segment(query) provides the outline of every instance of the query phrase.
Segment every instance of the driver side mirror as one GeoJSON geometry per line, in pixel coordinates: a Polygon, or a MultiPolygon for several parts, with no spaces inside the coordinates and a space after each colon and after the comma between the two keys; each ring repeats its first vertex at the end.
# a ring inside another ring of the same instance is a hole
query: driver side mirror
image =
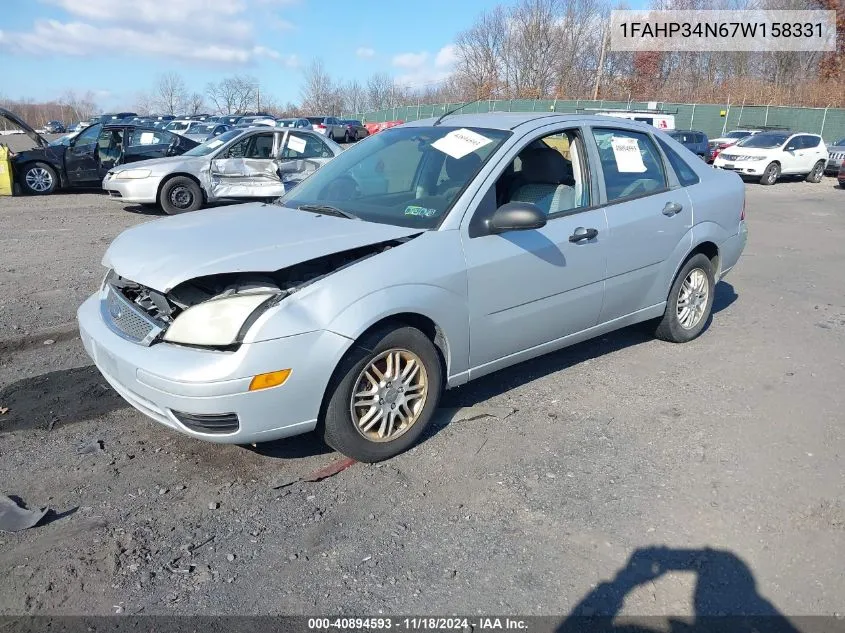
{"type": "Polygon", "coordinates": [[[537,205],[527,202],[510,202],[498,207],[489,221],[489,232],[494,235],[508,231],[529,230],[542,228],[547,222],[546,214],[537,205]]]}

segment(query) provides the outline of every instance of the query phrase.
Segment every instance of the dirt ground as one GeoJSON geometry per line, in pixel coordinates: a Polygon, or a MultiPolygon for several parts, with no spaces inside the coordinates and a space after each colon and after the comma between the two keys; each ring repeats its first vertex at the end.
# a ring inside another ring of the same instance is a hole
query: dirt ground
{"type": "Polygon", "coordinates": [[[17,614],[492,613],[565,614],[575,609],[673,615],[776,611],[789,615],[845,613],[845,478],[842,467],[845,450],[845,292],[845,193],[828,177],[819,185],[788,181],[772,187],[748,185],[749,244],[736,270],[718,286],[714,318],[701,338],[684,346],[658,342],[642,327],[633,327],[497,373],[448,393],[435,425],[421,446],[379,466],[358,464],[320,481],[305,481],[340,458],[310,435],[251,448],[207,444],[173,433],[129,408],[97,374],[74,332],[74,310],[104,275],[99,261],[108,243],[123,229],[155,218],[90,191],[0,200],[0,408],[0,492],[52,512],[34,529],[0,535],[0,614],[17,614]],[[474,405],[499,415],[452,421],[454,408],[474,405]],[[660,564],[662,573],[641,573],[643,561],[660,564]]]}

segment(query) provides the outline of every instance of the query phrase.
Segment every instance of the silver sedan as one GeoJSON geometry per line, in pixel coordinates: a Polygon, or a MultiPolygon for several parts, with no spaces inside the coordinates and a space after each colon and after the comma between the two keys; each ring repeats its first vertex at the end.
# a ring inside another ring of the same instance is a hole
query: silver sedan
{"type": "Polygon", "coordinates": [[[272,199],[281,195],[344,150],[340,145],[311,130],[252,128],[229,130],[178,156],[149,160],[116,167],[107,173],[101,185],[117,202],[159,206],[170,215],[199,209],[205,204],[225,199],[272,199]]]}
{"type": "Polygon", "coordinates": [[[679,344],[696,338],[708,324],[717,284],[737,263],[746,243],[745,188],[737,174],[710,168],[683,146],[647,124],[598,116],[501,113],[445,116],[388,129],[349,148],[272,205],[252,203],[144,223],[123,233],[111,244],[102,261],[109,271],[101,287],[77,310],[83,344],[109,384],[139,411],[167,427],[199,439],[229,443],[261,442],[316,430],[330,446],[360,461],[379,461],[406,450],[422,437],[438,403],[442,390],[633,323],[654,320],[656,337],[679,344]]]}

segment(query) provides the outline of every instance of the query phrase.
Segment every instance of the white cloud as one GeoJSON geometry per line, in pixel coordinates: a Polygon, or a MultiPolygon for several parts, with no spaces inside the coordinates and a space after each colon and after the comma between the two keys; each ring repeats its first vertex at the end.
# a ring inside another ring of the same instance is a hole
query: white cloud
{"type": "Polygon", "coordinates": [[[393,66],[412,70],[421,68],[425,64],[429,57],[429,54],[426,50],[418,53],[409,52],[400,54],[393,57],[392,62],[393,66]]]}
{"type": "MultiPolygon", "coordinates": [[[[36,56],[65,55],[69,56],[122,55],[133,57],[162,57],[179,61],[202,62],[226,65],[248,65],[260,59],[268,59],[288,67],[298,66],[298,59],[257,43],[251,20],[260,19],[279,28],[293,28],[292,23],[273,16],[266,0],[169,0],[165,8],[160,0],[39,0],[43,4],[58,7],[72,16],[72,20],[47,19],[37,20],[30,31],[0,31],[0,49],[11,53],[36,56]]],[[[286,4],[291,0],[271,0],[277,4],[286,4]]]]}
{"type": "Polygon", "coordinates": [[[439,50],[435,57],[435,67],[440,68],[447,68],[451,69],[457,63],[457,47],[450,43],[439,50]]]}
{"type": "Polygon", "coordinates": [[[360,58],[366,59],[374,57],[375,53],[375,49],[368,47],[358,47],[355,52],[356,56],[360,58]]]}
{"type": "Polygon", "coordinates": [[[441,83],[449,77],[457,60],[457,50],[454,45],[450,44],[441,48],[433,55],[426,51],[422,51],[418,53],[404,53],[393,57],[393,66],[407,71],[396,77],[398,83],[412,87],[441,83]]]}

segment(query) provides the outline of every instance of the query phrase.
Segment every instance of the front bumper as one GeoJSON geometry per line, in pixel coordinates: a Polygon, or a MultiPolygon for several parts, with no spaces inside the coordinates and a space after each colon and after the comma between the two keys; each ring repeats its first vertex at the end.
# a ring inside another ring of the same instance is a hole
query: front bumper
{"type": "Polygon", "coordinates": [[[108,192],[110,199],[122,202],[145,204],[152,204],[157,202],[159,185],[161,181],[161,178],[152,177],[137,179],[116,179],[111,177],[107,174],[102,183],[103,189],[108,192]]]}
{"type": "Polygon", "coordinates": [[[829,159],[825,167],[825,174],[832,175],[837,175],[840,169],[844,159],[829,159]]]}
{"type": "Polygon", "coordinates": [[[757,176],[762,176],[768,163],[766,160],[756,161],[744,161],[734,162],[723,159],[720,154],[715,160],[713,164],[716,168],[732,171],[740,175],[757,176]]]}
{"type": "Polygon", "coordinates": [[[307,432],[315,428],[325,390],[336,365],[351,343],[349,339],[329,331],[316,331],[283,338],[243,345],[235,352],[221,352],[158,342],[148,347],[125,340],[108,328],[100,313],[100,294],[96,293],[83,303],[77,313],[82,341],[87,352],[108,382],[128,403],[152,419],[182,433],[213,442],[238,444],[268,441],[307,432]],[[237,416],[236,430],[227,433],[198,431],[181,421],[232,415],[237,416]],[[288,368],[293,369],[287,381],[280,386],[256,391],[247,390],[253,376],[288,368]]]}

